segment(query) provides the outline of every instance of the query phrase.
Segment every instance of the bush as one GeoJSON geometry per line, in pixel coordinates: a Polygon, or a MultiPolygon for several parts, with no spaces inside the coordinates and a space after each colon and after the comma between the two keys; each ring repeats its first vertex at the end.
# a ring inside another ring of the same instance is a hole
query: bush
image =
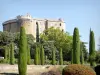
{"type": "Polygon", "coordinates": [[[68,61],[64,61],[63,64],[66,65],[70,65],[72,63],[68,61]]]}
{"type": "Polygon", "coordinates": [[[45,72],[40,75],[61,75],[59,71],[48,71],[50,72],[45,72]]]}
{"type": "Polygon", "coordinates": [[[64,68],[62,74],[63,75],[96,75],[94,70],[88,66],[80,65],[81,64],[77,65],[79,64],[74,64],[70,65],[64,68]]]}
{"type": "Polygon", "coordinates": [[[96,75],[100,75],[100,65],[97,65],[95,68],[96,75]]]}

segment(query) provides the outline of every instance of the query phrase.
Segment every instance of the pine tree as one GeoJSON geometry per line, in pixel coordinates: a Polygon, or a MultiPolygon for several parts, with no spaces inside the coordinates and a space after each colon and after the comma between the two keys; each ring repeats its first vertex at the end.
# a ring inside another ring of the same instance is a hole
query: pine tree
{"type": "Polygon", "coordinates": [[[19,75],[26,75],[27,69],[27,39],[25,31],[25,28],[22,26],[20,29],[20,34],[19,47],[19,56],[18,63],[19,75]]]}
{"type": "Polygon", "coordinates": [[[35,54],[35,58],[34,61],[35,65],[38,65],[39,61],[38,56],[39,56],[38,51],[40,49],[36,46],[35,54]]]}
{"type": "Polygon", "coordinates": [[[27,64],[30,65],[31,61],[30,50],[30,46],[28,44],[27,55],[27,64]]]}
{"type": "Polygon", "coordinates": [[[56,59],[55,56],[56,58],[55,53],[55,46],[52,51],[52,65],[55,65],[56,63],[56,59]]]}
{"type": "Polygon", "coordinates": [[[96,67],[95,59],[96,55],[95,50],[95,43],[94,32],[90,30],[90,34],[89,47],[89,53],[90,65],[94,67],[95,65],[96,67]]]}
{"type": "Polygon", "coordinates": [[[44,49],[42,45],[41,52],[41,65],[44,65],[45,59],[44,49]]]}
{"type": "Polygon", "coordinates": [[[76,28],[74,29],[73,38],[73,64],[80,64],[80,45],[79,32],[78,28],[76,28]]]}
{"type": "Polygon", "coordinates": [[[39,42],[39,26],[37,22],[36,23],[37,27],[36,28],[36,42],[39,42]]]}
{"type": "Polygon", "coordinates": [[[60,57],[59,64],[62,65],[63,65],[63,56],[62,49],[60,49],[60,53],[59,51],[60,55],[60,57]]]}
{"type": "Polygon", "coordinates": [[[10,64],[13,65],[14,63],[14,59],[15,61],[14,56],[14,44],[12,42],[10,45],[10,64]]]}

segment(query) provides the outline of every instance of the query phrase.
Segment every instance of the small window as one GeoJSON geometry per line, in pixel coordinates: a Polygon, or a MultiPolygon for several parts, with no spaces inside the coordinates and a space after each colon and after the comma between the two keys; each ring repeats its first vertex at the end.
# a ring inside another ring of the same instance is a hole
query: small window
{"type": "Polygon", "coordinates": [[[61,22],[60,25],[61,27],[61,22]]]}

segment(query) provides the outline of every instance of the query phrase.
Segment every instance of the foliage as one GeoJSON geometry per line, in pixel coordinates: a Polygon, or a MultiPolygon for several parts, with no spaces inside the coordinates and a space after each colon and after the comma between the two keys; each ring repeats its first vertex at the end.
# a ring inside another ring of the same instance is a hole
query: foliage
{"type": "Polygon", "coordinates": [[[62,49],[60,49],[59,54],[60,52],[60,57],[59,64],[62,65],[63,65],[63,56],[62,49]]]}
{"type": "Polygon", "coordinates": [[[30,50],[30,46],[28,44],[27,53],[27,64],[30,65],[31,61],[30,50]]]}
{"type": "Polygon", "coordinates": [[[21,27],[20,31],[20,35],[19,48],[19,58],[18,63],[19,75],[26,75],[27,67],[27,39],[25,31],[25,28],[23,27],[21,27]]]}
{"type": "Polygon", "coordinates": [[[36,42],[39,42],[39,26],[37,22],[36,23],[37,27],[36,28],[36,42]]]}
{"type": "Polygon", "coordinates": [[[90,30],[90,34],[89,45],[89,55],[90,65],[92,66],[96,66],[95,60],[96,56],[95,47],[95,43],[94,32],[90,30]]]}
{"type": "MultiPolygon", "coordinates": [[[[48,51],[48,53],[52,53],[49,51],[51,50],[49,45],[48,44],[52,43],[50,42],[50,43],[46,43],[47,41],[53,41],[54,41],[54,45],[57,49],[58,54],[56,55],[59,55],[59,49],[62,48],[64,55],[63,53],[64,60],[70,60],[71,59],[70,54],[72,52],[70,52],[72,48],[72,36],[68,34],[70,33],[66,32],[66,33],[61,31],[59,28],[56,29],[52,27],[50,28],[49,28],[46,30],[41,34],[40,33],[40,38],[42,41],[43,44],[45,41],[46,44],[47,45],[49,46],[46,46],[46,48],[48,51]],[[45,32],[48,32],[47,36],[46,34],[45,36],[45,32]],[[59,37],[58,38],[58,36],[59,36],[59,37]]],[[[43,48],[45,49],[45,47],[43,48]]],[[[46,53],[46,55],[47,55],[47,54],[46,53]]],[[[49,54],[49,56],[50,56],[50,55],[49,54]]]]}
{"type": "Polygon", "coordinates": [[[10,64],[13,65],[15,61],[14,58],[14,44],[12,42],[10,45],[10,64]]]}
{"type": "Polygon", "coordinates": [[[34,61],[35,65],[38,65],[39,63],[39,57],[38,59],[39,54],[38,53],[39,49],[36,45],[35,56],[34,61]]]}
{"type": "Polygon", "coordinates": [[[96,75],[95,71],[91,68],[88,66],[76,64],[71,64],[73,65],[69,65],[64,68],[62,73],[64,73],[61,75],[96,75]]]}
{"type": "Polygon", "coordinates": [[[56,64],[56,60],[55,53],[56,48],[54,47],[52,50],[52,65],[55,65],[56,64]]]}
{"type": "Polygon", "coordinates": [[[74,28],[73,37],[73,63],[76,64],[80,64],[80,45],[79,32],[78,28],[74,28]]]}
{"type": "Polygon", "coordinates": [[[44,65],[45,63],[45,58],[44,49],[42,45],[41,52],[41,65],[44,65]]]}
{"type": "Polygon", "coordinates": [[[100,63],[100,51],[96,51],[96,61],[95,59],[96,63],[100,63]]]}

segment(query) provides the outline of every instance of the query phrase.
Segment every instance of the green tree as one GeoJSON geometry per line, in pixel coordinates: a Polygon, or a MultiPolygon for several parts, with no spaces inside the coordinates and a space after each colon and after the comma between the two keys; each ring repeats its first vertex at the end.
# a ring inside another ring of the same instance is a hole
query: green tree
{"type": "Polygon", "coordinates": [[[10,64],[13,65],[14,65],[14,59],[15,61],[14,56],[14,44],[12,42],[10,45],[10,64]]]}
{"type": "Polygon", "coordinates": [[[38,65],[42,64],[41,63],[41,62],[40,56],[41,58],[40,54],[41,55],[40,51],[40,47],[38,47],[38,65]]]}
{"type": "Polygon", "coordinates": [[[44,65],[45,63],[45,58],[44,49],[42,45],[41,52],[41,65],[44,65]]]}
{"type": "Polygon", "coordinates": [[[37,25],[36,32],[36,42],[39,42],[39,26],[37,21],[36,24],[37,25]]]}
{"type": "Polygon", "coordinates": [[[96,56],[95,47],[95,43],[94,32],[90,30],[90,34],[89,47],[89,53],[90,65],[92,66],[96,66],[95,60],[96,56]]]}
{"type": "Polygon", "coordinates": [[[71,64],[73,64],[73,48],[71,51],[71,64]]]}
{"type": "Polygon", "coordinates": [[[30,46],[28,44],[27,55],[27,64],[30,65],[31,61],[30,50],[30,46]]]}
{"type": "Polygon", "coordinates": [[[27,67],[27,39],[25,31],[25,27],[24,29],[23,25],[20,29],[20,34],[19,47],[19,56],[18,63],[19,75],[26,75],[27,67]]]}
{"type": "Polygon", "coordinates": [[[38,65],[39,64],[39,60],[38,56],[39,56],[38,52],[39,48],[36,46],[35,54],[35,58],[34,61],[35,65],[38,65]]]}
{"type": "Polygon", "coordinates": [[[80,64],[80,45],[79,32],[78,28],[74,28],[73,37],[73,63],[76,64],[80,64]]]}
{"type": "Polygon", "coordinates": [[[56,60],[55,51],[56,48],[54,47],[52,50],[52,65],[55,65],[56,64],[56,60]]]}
{"type": "Polygon", "coordinates": [[[7,58],[8,53],[7,46],[3,47],[5,48],[5,54],[4,57],[6,63],[7,61],[8,56],[7,58]]]}
{"type": "Polygon", "coordinates": [[[59,61],[60,65],[63,65],[63,55],[62,50],[61,48],[59,52],[60,54],[60,60],[59,61]]]}
{"type": "Polygon", "coordinates": [[[45,47],[44,45],[44,50],[47,50],[44,52],[46,52],[45,56],[46,55],[49,57],[53,55],[50,55],[52,54],[52,53],[51,49],[49,48],[51,48],[49,44],[51,44],[47,41],[54,41],[54,45],[57,49],[58,53],[59,51],[59,49],[62,48],[63,52],[63,56],[64,60],[70,60],[71,59],[70,55],[72,48],[72,43],[73,39],[72,35],[71,35],[67,32],[63,32],[58,28],[54,29],[56,28],[50,27],[52,28],[49,28],[46,30],[41,34],[40,33],[40,38],[42,41],[43,43],[44,41],[45,47]],[[47,53],[51,53],[48,56],[47,53]],[[49,33],[45,35],[46,32],[47,32],[49,33]],[[59,36],[59,37],[58,38],[58,36],[59,36]]]}

